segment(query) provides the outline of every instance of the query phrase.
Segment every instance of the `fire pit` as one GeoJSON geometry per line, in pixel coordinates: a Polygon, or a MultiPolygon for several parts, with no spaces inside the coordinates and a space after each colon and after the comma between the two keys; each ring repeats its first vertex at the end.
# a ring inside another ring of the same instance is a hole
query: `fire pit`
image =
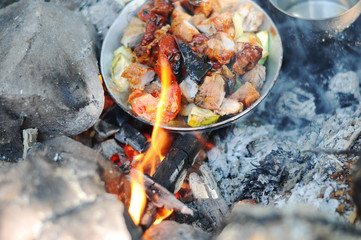
{"type": "MultiPolygon", "coordinates": [[[[6,61],[8,68],[0,68],[0,86],[7,86],[8,92],[1,91],[0,101],[1,136],[0,147],[1,160],[0,175],[0,239],[105,239],[109,238],[138,239],[238,239],[240,235],[247,239],[359,239],[361,235],[360,224],[360,190],[361,108],[360,76],[361,68],[358,57],[361,53],[360,18],[333,38],[309,48],[313,58],[305,57],[297,44],[284,51],[286,58],[275,86],[265,99],[244,119],[223,128],[201,133],[163,132],[161,136],[154,133],[161,130],[132,117],[116,104],[105,88],[105,106],[101,105],[102,113],[83,114],[82,122],[75,126],[62,119],[74,119],[73,111],[87,113],[87,103],[94,106],[104,101],[99,72],[88,69],[96,63],[95,46],[89,36],[76,40],[84,48],[70,49],[70,43],[63,50],[77,53],[74,60],[71,55],[65,54],[67,60],[54,65],[52,61],[26,61],[41,48],[49,49],[49,59],[57,59],[59,52],[50,51],[56,44],[54,32],[49,36],[43,31],[46,23],[67,22],[62,16],[67,16],[74,20],[73,26],[78,26],[74,12],[84,16],[98,31],[96,37],[101,41],[123,7],[118,1],[72,1],[66,4],[72,11],[60,7],[64,2],[55,0],[48,3],[21,1],[0,10],[0,19],[6,19],[6,31],[0,30],[0,40],[15,29],[25,29],[24,34],[33,38],[20,38],[13,42],[0,41],[2,45],[8,43],[13,45],[0,48],[6,57],[0,60],[0,67],[6,61]],[[57,99],[61,112],[51,111],[50,103],[35,95],[27,96],[34,92],[49,96],[47,86],[57,95],[46,99],[57,99]],[[60,65],[78,71],[51,76],[60,65]],[[156,156],[156,167],[152,168],[139,160],[156,156]],[[39,123],[37,116],[44,120],[49,113],[48,123],[60,115],[56,125],[39,123]],[[138,188],[140,195],[134,199],[146,201],[135,204],[131,199],[132,191],[138,188]],[[162,140],[161,156],[153,152],[157,140],[162,140]],[[11,68],[11,57],[21,61],[23,67],[11,68]],[[93,83],[96,79],[101,91],[92,97],[93,83]],[[51,71],[36,75],[34,69],[48,69],[52,66],[51,71]],[[33,16],[35,21],[22,21],[20,16],[33,16]],[[37,81],[23,75],[28,70],[37,81]],[[138,223],[134,216],[133,210],[138,211],[138,223]],[[25,48],[16,48],[23,40],[25,48]],[[18,55],[10,49],[22,49],[18,55]],[[6,83],[11,78],[12,90],[6,83]],[[15,14],[21,5],[22,14],[15,14]],[[87,58],[86,67],[80,59],[87,58]],[[10,103],[19,103],[14,108],[10,103]]],[[[268,1],[256,1],[267,12],[268,1]]],[[[69,30],[68,39],[80,37],[69,30]]]]}

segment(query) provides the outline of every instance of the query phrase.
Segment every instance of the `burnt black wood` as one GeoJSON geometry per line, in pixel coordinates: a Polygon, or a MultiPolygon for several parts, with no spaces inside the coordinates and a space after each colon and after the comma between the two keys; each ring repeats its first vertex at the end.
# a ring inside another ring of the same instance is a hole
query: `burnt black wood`
{"type": "MultiPolygon", "coordinates": [[[[175,193],[179,188],[183,181],[186,175],[189,168],[193,165],[196,158],[200,151],[204,146],[203,142],[198,139],[195,134],[187,134],[183,135],[179,135],[175,141],[171,149],[161,164],[158,168],[153,176],[154,181],[160,184],[171,192],[175,193]]],[[[206,138],[205,134],[203,134],[202,138],[206,138]]]]}

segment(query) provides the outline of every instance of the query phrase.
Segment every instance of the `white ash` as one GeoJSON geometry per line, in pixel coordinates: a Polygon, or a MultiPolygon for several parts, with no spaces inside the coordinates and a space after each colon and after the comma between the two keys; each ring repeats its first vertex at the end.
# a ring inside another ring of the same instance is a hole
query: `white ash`
{"type": "Polygon", "coordinates": [[[104,0],[100,1],[92,0],[84,0],[82,6],[79,10],[84,17],[89,21],[96,26],[99,35],[101,39],[104,39],[105,35],[112,24],[118,16],[120,12],[123,7],[128,1],[122,0],[104,0]]]}
{"type": "Polygon", "coordinates": [[[316,113],[316,100],[312,93],[298,88],[290,88],[289,80],[281,76],[278,82],[284,86],[277,90],[280,94],[271,94],[257,111],[252,114],[253,121],[241,122],[220,132],[214,137],[215,147],[207,153],[209,165],[213,172],[226,201],[230,206],[242,199],[252,198],[264,205],[270,204],[280,207],[302,203],[310,204],[322,211],[337,215],[336,210],[341,201],[332,198],[332,192],[351,187],[331,179],[330,175],[340,171],[346,160],[333,155],[308,153],[304,150],[316,149],[343,150],[350,148],[360,134],[361,127],[360,81],[354,71],[336,74],[330,81],[327,98],[321,100],[331,100],[338,101],[338,92],[351,95],[358,101],[354,101],[348,106],[338,105],[335,110],[323,113],[316,113]],[[353,86],[336,87],[341,83],[337,81],[343,82],[353,86]]]}

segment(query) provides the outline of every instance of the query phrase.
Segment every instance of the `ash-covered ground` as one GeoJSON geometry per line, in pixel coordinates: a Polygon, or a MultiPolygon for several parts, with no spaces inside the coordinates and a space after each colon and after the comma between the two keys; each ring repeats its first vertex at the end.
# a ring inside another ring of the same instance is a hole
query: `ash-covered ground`
{"type": "Polygon", "coordinates": [[[333,151],[342,150],[347,150],[360,144],[359,138],[361,131],[361,64],[357,58],[361,53],[361,42],[357,29],[360,24],[359,18],[354,26],[337,36],[336,40],[327,46],[314,46],[315,51],[319,48],[329,49],[333,54],[329,54],[323,59],[318,58],[314,59],[305,58],[297,59],[302,53],[289,53],[285,52],[288,62],[285,62],[276,84],[267,98],[254,112],[250,113],[246,120],[240,121],[232,126],[217,132],[214,138],[215,147],[208,152],[208,164],[212,169],[227,203],[231,205],[243,199],[253,199],[264,205],[273,205],[281,208],[287,205],[305,203],[329,214],[341,215],[351,219],[354,208],[351,197],[350,172],[356,157],[342,155],[310,152],[307,150],[329,150],[333,151]]]}

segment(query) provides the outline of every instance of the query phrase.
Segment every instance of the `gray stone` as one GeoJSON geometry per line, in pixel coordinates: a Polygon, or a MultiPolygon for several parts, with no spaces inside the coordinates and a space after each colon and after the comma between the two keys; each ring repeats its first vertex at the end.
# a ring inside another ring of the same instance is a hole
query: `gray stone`
{"type": "Polygon", "coordinates": [[[290,207],[282,209],[278,209],[256,205],[245,205],[236,205],[219,235],[213,238],[217,240],[232,240],[240,239],[249,240],[253,239],[262,240],[297,240],[306,239],[311,240],[322,239],[335,240],[342,239],[346,240],[361,239],[361,229],[332,216],[320,213],[308,206],[304,206],[290,207]]]}
{"type": "Polygon", "coordinates": [[[120,239],[136,239],[140,237],[140,233],[134,225],[123,205],[116,195],[112,195],[106,192],[103,181],[99,175],[106,167],[111,168],[112,164],[95,151],[67,137],[58,137],[49,140],[42,144],[35,145],[30,151],[25,160],[7,167],[0,170],[0,239],[103,239],[107,237],[114,237],[120,239]]]}
{"type": "MultiPolygon", "coordinates": [[[[54,4],[37,1],[23,0],[0,10],[0,21],[2,26],[0,32],[0,94],[1,114],[7,114],[19,124],[21,117],[24,117],[21,128],[38,128],[41,135],[76,135],[90,128],[96,121],[101,113],[104,103],[104,92],[98,76],[99,72],[96,56],[96,47],[95,43],[96,35],[95,29],[81,17],[70,11],[54,4]]],[[[5,125],[2,121],[1,128],[5,125]]]]}
{"type": "Polygon", "coordinates": [[[172,221],[164,221],[157,225],[153,225],[144,233],[143,238],[145,240],[207,240],[211,237],[206,233],[196,229],[189,225],[185,224],[180,224],[176,222],[172,221]]]}

